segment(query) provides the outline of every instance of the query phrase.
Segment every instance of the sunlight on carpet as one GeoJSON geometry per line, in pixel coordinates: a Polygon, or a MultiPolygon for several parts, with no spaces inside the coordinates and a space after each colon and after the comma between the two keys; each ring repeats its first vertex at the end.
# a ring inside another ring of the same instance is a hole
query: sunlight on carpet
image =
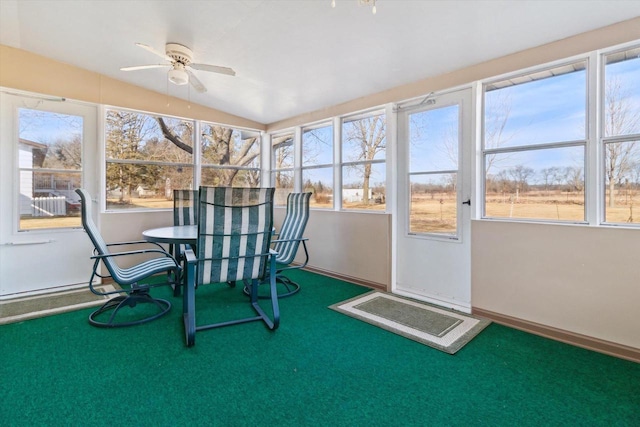
{"type": "MultiPolygon", "coordinates": [[[[98,306],[105,303],[106,300],[115,295],[106,296],[94,294],[87,287],[81,289],[51,293],[8,300],[0,302],[0,325],[17,322],[90,307],[98,306]]],[[[109,292],[116,291],[112,285],[105,285],[97,288],[102,291],[109,292]]]]}

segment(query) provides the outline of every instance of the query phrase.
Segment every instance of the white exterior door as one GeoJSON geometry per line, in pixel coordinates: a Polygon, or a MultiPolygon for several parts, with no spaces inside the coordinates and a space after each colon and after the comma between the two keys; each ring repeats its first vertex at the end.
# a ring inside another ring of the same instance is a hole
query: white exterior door
{"type": "Polygon", "coordinates": [[[471,160],[472,154],[471,89],[463,89],[456,92],[433,96],[424,100],[416,107],[400,107],[398,115],[398,186],[397,190],[398,198],[394,244],[395,254],[393,292],[402,295],[467,312],[471,310],[470,239],[471,160]]]}
{"type": "Polygon", "coordinates": [[[17,295],[42,292],[56,288],[71,287],[87,283],[91,272],[92,262],[89,258],[93,247],[81,226],[79,199],[73,190],[81,186],[96,194],[97,186],[97,107],[28,94],[15,95],[0,92],[0,206],[0,298],[10,298],[17,295]]]}

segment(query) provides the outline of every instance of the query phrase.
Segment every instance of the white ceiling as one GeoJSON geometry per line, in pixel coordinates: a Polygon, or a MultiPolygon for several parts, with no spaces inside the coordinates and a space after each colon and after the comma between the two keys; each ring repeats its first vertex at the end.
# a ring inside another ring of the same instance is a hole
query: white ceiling
{"type": "MultiPolygon", "coordinates": [[[[194,71],[208,89],[205,95],[190,91],[191,101],[265,124],[324,108],[543,44],[614,23],[640,16],[640,1],[607,0],[601,1],[475,1],[377,0],[377,15],[372,15],[370,7],[358,5],[358,0],[337,0],[333,9],[330,0],[244,0],[222,1],[118,0],[102,1],[0,0],[0,43],[35,53],[162,93],[167,91],[166,69],[154,69],[131,72],[120,71],[120,67],[163,62],[159,58],[133,44],[138,41],[164,52],[165,42],[177,42],[193,48],[195,62],[232,67],[238,73],[235,77],[194,71]]],[[[169,85],[169,95],[188,99],[187,86],[169,85]]]]}

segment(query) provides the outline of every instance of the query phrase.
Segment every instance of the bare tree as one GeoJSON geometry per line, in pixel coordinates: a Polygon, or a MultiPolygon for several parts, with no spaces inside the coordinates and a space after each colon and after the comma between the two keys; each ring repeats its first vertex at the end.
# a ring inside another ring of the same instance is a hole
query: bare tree
{"type": "Polygon", "coordinates": [[[142,160],[142,146],[148,132],[148,124],[146,120],[146,116],[132,112],[109,110],[106,117],[106,155],[107,159],[106,176],[108,189],[120,189],[119,201],[122,202],[131,197],[132,190],[136,184],[142,183],[144,176],[136,165],[123,162],[109,162],[109,159],[116,160],[142,160]]]}
{"type": "Polygon", "coordinates": [[[345,141],[353,142],[355,149],[351,152],[356,156],[348,160],[355,161],[362,161],[363,163],[354,166],[361,174],[363,180],[362,203],[369,204],[369,198],[370,180],[372,172],[372,161],[378,153],[383,152],[386,148],[386,129],[384,116],[380,115],[375,115],[352,121],[347,123],[345,127],[345,141]]]}
{"type": "MultiPolygon", "coordinates": [[[[221,166],[246,166],[251,165],[260,154],[259,139],[256,137],[250,137],[243,140],[238,132],[234,132],[234,129],[216,125],[211,125],[206,127],[202,135],[203,139],[203,162],[221,166]]],[[[225,186],[230,186],[242,171],[241,169],[233,168],[225,168],[216,170],[219,180],[218,185],[225,186]]],[[[255,182],[254,177],[247,175],[249,186],[255,182]]]]}
{"type": "Polygon", "coordinates": [[[540,172],[545,187],[545,191],[549,191],[550,187],[557,184],[559,180],[560,174],[560,168],[556,166],[547,168],[543,168],[540,172]]]}
{"type": "Polygon", "coordinates": [[[564,177],[566,185],[569,192],[575,191],[579,192],[583,191],[584,187],[584,171],[583,167],[579,166],[569,166],[564,168],[564,177]]]}
{"type": "Polygon", "coordinates": [[[274,154],[274,163],[271,168],[275,171],[275,184],[277,189],[288,189],[294,187],[292,171],[282,170],[293,168],[294,164],[294,138],[293,134],[287,134],[285,135],[275,136],[272,140],[272,147],[274,154]]]}
{"type": "MultiPolygon", "coordinates": [[[[226,186],[232,185],[237,176],[242,172],[249,186],[257,185],[257,177],[255,173],[236,168],[243,166],[247,166],[253,163],[260,153],[259,146],[259,138],[251,137],[241,140],[239,133],[232,128],[216,125],[206,125],[203,130],[203,144],[202,153],[203,163],[218,166],[231,166],[233,167],[211,169],[214,173],[211,179],[215,185],[226,186]]],[[[166,139],[185,152],[193,154],[193,147],[183,139],[176,130],[168,126],[163,117],[156,117],[163,135],[166,139]]]]}
{"type": "MultiPolygon", "coordinates": [[[[502,91],[498,90],[493,92],[490,96],[485,96],[486,101],[484,119],[484,149],[493,149],[501,147],[505,145],[515,137],[516,133],[507,134],[506,129],[511,113],[511,105],[512,101],[510,96],[502,91]]],[[[490,154],[485,157],[485,173],[488,176],[492,168],[498,160],[495,154],[490,154]]],[[[509,157],[502,154],[501,159],[505,160],[509,157]]]]}
{"type": "Polygon", "coordinates": [[[521,165],[518,165],[508,170],[508,174],[512,179],[515,184],[516,194],[516,201],[519,197],[520,191],[527,191],[529,184],[529,178],[534,175],[534,171],[532,168],[521,165]]]}
{"type": "MultiPolygon", "coordinates": [[[[605,136],[617,136],[640,132],[640,110],[632,108],[628,89],[624,87],[618,78],[612,78],[606,82],[605,101],[605,136]]],[[[609,198],[609,207],[615,207],[615,190],[616,184],[622,184],[626,175],[630,173],[634,164],[640,157],[640,144],[633,142],[625,143],[609,143],[605,145],[606,161],[605,173],[607,178],[609,198]]]]}
{"type": "Polygon", "coordinates": [[[47,150],[47,154],[42,167],[48,168],[61,169],[73,169],[82,170],[82,138],[79,133],[71,135],[68,139],[57,139],[51,147],[47,150]]]}

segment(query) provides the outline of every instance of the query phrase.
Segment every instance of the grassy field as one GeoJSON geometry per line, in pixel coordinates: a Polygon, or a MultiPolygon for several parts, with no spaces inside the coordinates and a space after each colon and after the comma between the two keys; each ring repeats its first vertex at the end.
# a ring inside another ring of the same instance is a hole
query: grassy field
{"type": "MultiPolygon", "coordinates": [[[[532,219],[540,219],[552,221],[583,222],[585,213],[582,194],[559,193],[557,194],[526,194],[517,198],[507,195],[491,194],[487,196],[486,216],[495,218],[532,219]]],[[[412,198],[410,222],[412,232],[455,233],[457,202],[452,195],[443,193],[438,195],[424,194],[414,194],[412,198]]],[[[640,195],[617,199],[615,207],[606,206],[605,210],[607,222],[640,224],[640,195]]],[[[69,217],[33,218],[23,217],[20,221],[21,230],[81,226],[80,216],[67,216],[69,217]]],[[[108,200],[107,209],[112,210],[141,209],[172,209],[173,202],[164,198],[133,198],[130,203],[121,204],[114,200],[108,200]]],[[[386,207],[385,203],[367,205],[359,203],[345,203],[343,208],[351,210],[363,210],[384,211],[386,207]]],[[[319,202],[312,198],[311,208],[333,208],[330,199],[324,198],[319,202]]]]}

